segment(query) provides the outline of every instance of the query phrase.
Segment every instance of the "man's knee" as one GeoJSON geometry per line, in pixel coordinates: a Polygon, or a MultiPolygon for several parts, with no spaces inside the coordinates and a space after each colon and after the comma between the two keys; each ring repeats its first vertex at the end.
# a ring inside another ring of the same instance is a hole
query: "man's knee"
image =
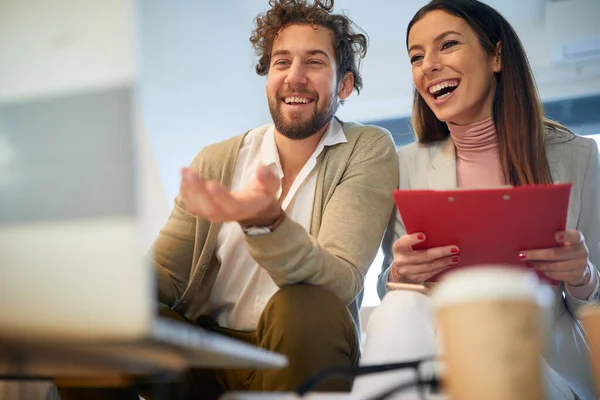
{"type": "Polygon", "coordinates": [[[290,328],[296,330],[303,330],[318,331],[326,329],[331,323],[352,324],[352,318],[346,306],[337,296],[325,289],[314,285],[302,284],[297,284],[281,288],[269,301],[263,313],[263,319],[270,324],[276,324],[283,329],[290,328]]]}
{"type": "Polygon", "coordinates": [[[314,348],[319,347],[328,348],[341,346],[346,349],[356,347],[358,343],[357,331],[351,315],[346,306],[339,298],[327,290],[317,286],[304,284],[298,284],[281,288],[269,301],[259,321],[258,332],[260,338],[270,338],[269,342],[273,343],[272,339],[277,338],[286,344],[287,351],[295,352],[294,347],[299,352],[305,347],[314,348]]]}
{"type": "MultiPolygon", "coordinates": [[[[295,387],[318,371],[334,367],[348,367],[358,362],[358,336],[353,320],[345,304],[333,294],[322,288],[312,285],[299,284],[282,288],[270,299],[259,321],[257,332],[260,346],[287,355],[290,363],[285,369],[263,372],[263,387],[272,390],[288,390],[295,387]]],[[[351,379],[341,379],[327,380],[318,390],[348,391],[351,386],[351,379]]]]}

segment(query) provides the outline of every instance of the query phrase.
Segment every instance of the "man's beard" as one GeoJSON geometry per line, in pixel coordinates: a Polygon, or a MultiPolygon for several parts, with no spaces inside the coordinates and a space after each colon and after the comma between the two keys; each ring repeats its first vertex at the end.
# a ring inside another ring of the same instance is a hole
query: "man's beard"
{"type": "MultiPolygon", "coordinates": [[[[294,140],[300,140],[305,139],[320,131],[334,116],[338,107],[337,96],[333,95],[328,99],[325,100],[321,107],[317,104],[311,116],[304,119],[298,119],[300,112],[294,112],[290,113],[292,118],[286,120],[281,109],[283,103],[279,100],[285,97],[278,94],[275,99],[269,98],[268,102],[271,116],[277,131],[287,137],[294,140]]],[[[318,103],[318,98],[314,97],[314,102],[318,103]]]]}

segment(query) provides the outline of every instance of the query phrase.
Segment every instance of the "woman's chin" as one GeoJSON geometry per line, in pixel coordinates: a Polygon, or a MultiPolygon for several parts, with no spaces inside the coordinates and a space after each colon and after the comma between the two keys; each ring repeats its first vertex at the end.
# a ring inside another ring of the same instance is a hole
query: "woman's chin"
{"type": "Polygon", "coordinates": [[[444,112],[439,111],[437,112],[434,111],[434,114],[438,120],[444,123],[451,123],[457,125],[467,125],[474,122],[474,119],[467,114],[469,113],[461,112],[463,113],[454,111],[449,113],[450,110],[444,110],[444,112]]]}
{"type": "Polygon", "coordinates": [[[454,116],[454,113],[442,112],[441,111],[435,112],[434,110],[434,114],[438,120],[445,123],[449,121],[451,121],[454,116]]]}
{"type": "Polygon", "coordinates": [[[436,118],[442,122],[446,122],[451,121],[458,116],[459,113],[444,105],[443,107],[438,106],[434,105],[430,105],[430,108],[433,113],[436,117],[436,118]]]}

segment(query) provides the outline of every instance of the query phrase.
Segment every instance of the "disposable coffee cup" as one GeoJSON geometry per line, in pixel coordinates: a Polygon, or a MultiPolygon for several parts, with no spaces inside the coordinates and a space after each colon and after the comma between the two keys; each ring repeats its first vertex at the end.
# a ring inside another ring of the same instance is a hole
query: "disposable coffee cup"
{"type": "Polygon", "coordinates": [[[458,270],[446,275],[432,292],[436,316],[439,325],[443,359],[446,371],[443,381],[444,389],[452,400],[531,400],[544,399],[541,366],[547,333],[548,319],[552,314],[554,294],[549,287],[541,284],[534,273],[513,267],[491,266],[480,266],[458,270]]]}

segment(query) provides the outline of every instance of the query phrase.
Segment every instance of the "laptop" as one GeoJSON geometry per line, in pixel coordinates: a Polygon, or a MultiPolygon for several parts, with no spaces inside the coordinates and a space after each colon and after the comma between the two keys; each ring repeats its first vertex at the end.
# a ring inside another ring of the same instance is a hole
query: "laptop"
{"type": "Polygon", "coordinates": [[[0,342],[48,342],[76,346],[103,343],[133,345],[141,343],[159,348],[174,348],[186,355],[191,366],[220,367],[281,367],[287,364],[286,357],[185,323],[158,317],[154,270],[145,257],[147,246],[142,237],[156,233],[147,231],[144,214],[152,197],[146,193],[149,165],[142,165],[151,158],[136,120],[131,86],[11,102],[0,104],[0,305],[0,342]]]}

